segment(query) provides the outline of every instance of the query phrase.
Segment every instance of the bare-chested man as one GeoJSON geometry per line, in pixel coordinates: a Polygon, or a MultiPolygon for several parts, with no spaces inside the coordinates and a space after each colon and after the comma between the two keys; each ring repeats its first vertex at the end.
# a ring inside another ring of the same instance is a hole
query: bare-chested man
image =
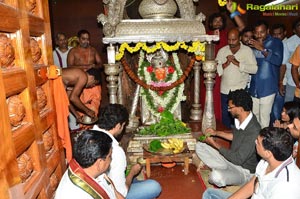
{"type": "MultiPolygon", "coordinates": [[[[80,30],[77,35],[78,36],[79,44],[78,46],[71,49],[68,55],[67,62],[69,68],[80,68],[86,71],[91,68],[102,68],[102,63],[101,58],[99,54],[94,47],[90,46],[90,33],[86,30],[80,30]]],[[[100,106],[101,96],[101,85],[90,88],[85,88],[82,93],[80,97],[81,101],[91,110],[93,110],[96,117],[100,106]]],[[[83,125],[77,125],[78,119],[74,120],[74,115],[70,115],[69,120],[69,126],[71,130],[75,130],[79,128],[83,128],[83,125]]]]}
{"type": "Polygon", "coordinates": [[[95,111],[94,111],[90,109],[81,101],[80,96],[84,88],[91,88],[99,84],[100,82],[100,70],[98,69],[92,68],[86,71],[86,72],[83,70],[79,68],[66,68],[62,69],[62,76],[63,82],[66,88],[67,92],[70,102],[70,106],[69,108],[71,112],[76,118],[77,122],[82,122],[82,118],[79,113],[78,110],[84,113],[89,116],[91,116],[93,121],[95,116],[95,111]]]}
{"type": "Polygon", "coordinates": [[[86,30],[80,30],[77,35],[79,39],[79,45],[76,47],[71,49],[68,55],[67,61],[68,67],[79,67],[85,70],[87,70],[93,67],[96,68],[100,68],[102,63],[101,58],[99,54],[94,47],[90,46],[90,33],[86,30]]]}

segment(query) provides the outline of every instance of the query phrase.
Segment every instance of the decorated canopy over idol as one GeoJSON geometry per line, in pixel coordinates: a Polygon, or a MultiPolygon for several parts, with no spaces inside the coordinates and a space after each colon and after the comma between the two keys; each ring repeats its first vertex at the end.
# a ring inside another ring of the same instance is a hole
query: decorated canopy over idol
{"type": "MultiPolygon", "coordinates": [[[[176,118],[181,119],[181,110],[180,103],[186,99],[184,92],[185,87],[184,82],[190,74],[196,62],[200,62],[205,60],[205,42],[218,41],[219,35],[207,35],[203,23],[205,17],[202,13],[196,14],[196,10],[194,6],[194,2],[190,0],[142,0],[138,9],[140,15],[143,19],[123,19],[124,11],[126,0],[105,0],[105,13],[99,15],[97,19],[102,23],[104,36],[103,43],[108,45],[108,57],[109,63],[107,67],[111,73],[112,70],[119,71],[119,66],[115,62],[122,64],[122,69],[134,83],[136,87],[132,102],[130,118],[130,122],[136,121],[137,101],[140,101],[140,110],[142,124],[150,125],[156,123],[160,120],[160,114],[165,111],[172,113],[176,118]],[[182,64],[180,61],[179,51],[184,51],[188,58],[188,64],[182,64]],[[128,54],[137,57],[137,66],[132,65],[132,60],[128,61],[128,54]],[[178,9],[181,17],[174,17],[178,9]]],[[[109,88],[111,103],[122,103],[116,99],[115,80],[113,76],[109,78],[111,82],[109,88]]],[[[120,82],[118,82],[119,87],[120,89],[120,82]]]]}

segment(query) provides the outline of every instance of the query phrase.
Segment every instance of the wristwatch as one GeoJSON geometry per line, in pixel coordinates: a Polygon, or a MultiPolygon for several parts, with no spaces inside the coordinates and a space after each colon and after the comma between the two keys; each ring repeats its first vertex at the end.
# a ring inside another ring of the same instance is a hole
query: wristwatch
{"type": "Polygon", "coordinates": [[[267,52],[268,51],[265,47],[261,52],[267,52]]]}

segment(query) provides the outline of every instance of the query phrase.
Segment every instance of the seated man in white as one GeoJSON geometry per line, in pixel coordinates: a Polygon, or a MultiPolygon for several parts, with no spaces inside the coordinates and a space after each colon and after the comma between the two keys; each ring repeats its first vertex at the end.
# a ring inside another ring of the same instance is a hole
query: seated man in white
{"type": "Polygon", "coordinates": [[[300,171],[294,161],[292,156],[293,144],[293,139],[290,133],[286,130],[282,128],[271,127],[267,127],[262,129],[256,141],[256,146],[257,152],[262,158],[256,168],[256,172],[250,181],[233,194],[219,189],[214,189],[210,188],[205,191],[203,195],[203,199],[247,199],[251,197],[251,199],[300,199],[300,191],[299,187],[300,181],[300,171]]]}
{"type": "Polygon", "coordinates": [[[108,175],[112,180],[118,191],[127,199],[151,199],[156,198],[160,195],[161,189],[160,184],[156,181],[151,179],[143,180],[136,180],[136,176],[141,172],[142,166],[139,164],[132,165],[128,175],[125,177],[125,171],[127,166],[126,155],[123,149],[119,144],[117,139],[122,133],[125,125],[128,120],[129,115],[127,109],[123,105],[119,104],[110,104],[103,108],[99,110],[99,119],[98,124],[93,127],[94,130],[99,130],[104,132],[112,138],[113,142],[112,156],[112,160],[109,171],[108,170],[108,175]]]}
{"type": "Polygon", "coordinates": [[[68,198],[77,199],[93,199],[97,198],[106,199],[125,199],[115,188],[112,182],[105,173],[110,166],[112,153],[112,139],[106,134],[102,132],[90,130],[79,132],[79,137],[75,140],[73,153],[74,157],[69,163],[69,167],[64,174],[56,191],[55,195],[55,199],[64,199],[68,198]]]}

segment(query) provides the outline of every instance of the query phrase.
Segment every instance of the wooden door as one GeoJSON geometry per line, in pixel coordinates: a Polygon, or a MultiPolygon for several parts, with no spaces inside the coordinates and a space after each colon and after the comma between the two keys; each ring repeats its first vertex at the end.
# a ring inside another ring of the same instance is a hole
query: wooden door
{"type": "Polygon", "coordinates": [[[53,92],[51,82],[47,80],[46,74],[47,68],[53,62],[52,57],[52,53],[50,24],[48,4],[48,0],[0,0],[0,64],[1,68],[0,73],[0,155],[1,159],[0,164],[0,197],[4,199],[9,198],[16,199],[29,198],[52,198],[55,190],[66,167],[63,149],[57,136],[56,121],[56,115],[53,102],[53,92]]]}

